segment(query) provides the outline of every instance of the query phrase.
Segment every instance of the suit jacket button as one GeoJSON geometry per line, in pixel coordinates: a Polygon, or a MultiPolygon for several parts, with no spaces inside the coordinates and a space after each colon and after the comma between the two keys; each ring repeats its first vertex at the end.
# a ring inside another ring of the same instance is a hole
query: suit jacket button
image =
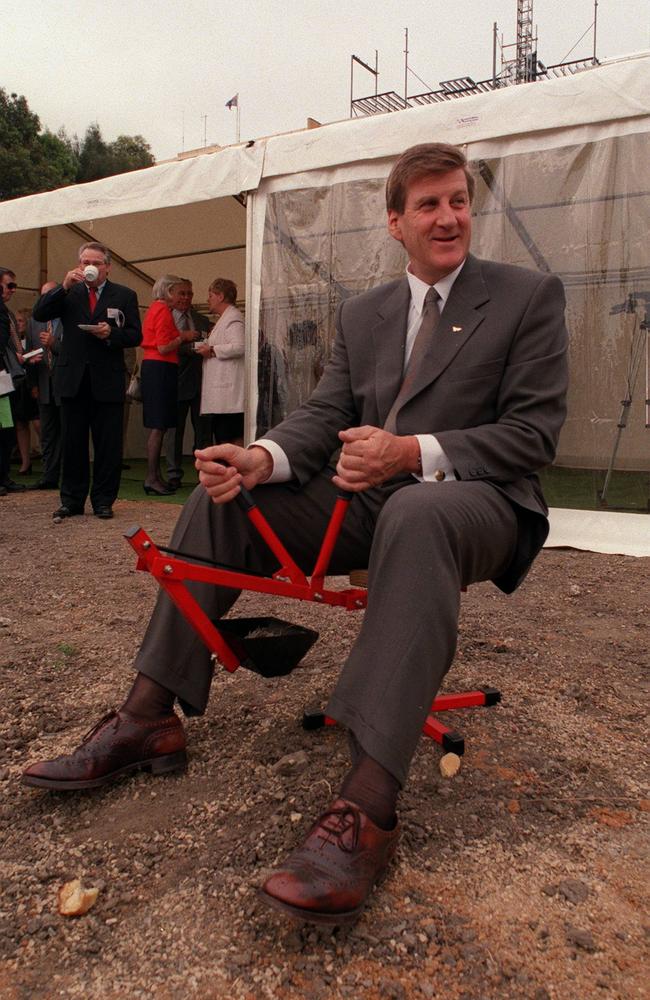
{"type": "Polygon", "coordinates": [[[445,480],[445,473],[442,469],[437,469],[434,473],[434,480],[440,482],[445,480]]]}

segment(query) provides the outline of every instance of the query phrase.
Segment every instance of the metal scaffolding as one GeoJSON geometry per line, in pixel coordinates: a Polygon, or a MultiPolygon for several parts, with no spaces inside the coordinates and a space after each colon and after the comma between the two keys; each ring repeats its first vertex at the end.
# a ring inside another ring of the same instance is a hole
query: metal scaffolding
{"type": "MultiPolygon", "coordinates": [[[[439,89],[411,95],[401,95],[394,91],[377,93],[378,69],[378,56],[375,52],[375,69],[363,62],[356,56],[352,56],[351,74],[350,117],[359,117],[397,111],[424,104],[438,103],[518,84],[557,77],[573,75],[598,65],[595,47],[597,10],[598,4],[595,0],[593,29],[594,39],[594,51],[592,57],[546,66],[537,57],[537,36],[533,21],[533,0],[517,0],[516,43],[503,45],[503,37],[499,42],[496,22],[494,26],[494,61],[493,74],[491,78],[477,82],[468,75],[440,82],[439,89]],[[353,93],[353,65],[355,61],[375,76],[375,94],[355,99],[353,93]],[[501,55],[501,68],[498,74],[496,68],[496,52],[498,47],[501,55]],[[513,57],[509,58],[510,49],[515,51],[513,57]]],[[[409,71],[407,43],[405,50],[405,89],[409,71]]]]}

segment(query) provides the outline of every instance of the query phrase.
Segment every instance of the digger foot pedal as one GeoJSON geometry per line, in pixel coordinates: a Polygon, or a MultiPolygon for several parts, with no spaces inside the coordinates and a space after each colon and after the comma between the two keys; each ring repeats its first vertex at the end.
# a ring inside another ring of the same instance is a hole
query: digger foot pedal
{"type": "Polygon", "coordinates": [[[303,713],[302,724],[302,728],[309,731],[313,731],[328,726],[336,726],[336,721],[328,716],[320,709],[307,710],[303,713]]]}
{"type": "Polygon", "coordinates": [[[487,686],[478,688],[485,696],[485,706],[489,707],[497,704],[501,702],[501,693],[498,689],[487,686]]]}
{"type": "Polygon", "coordinates": [[[451,731],[451,730],[442,734],[442,746],[445,752],[451,752],[463,757],[465,748],[464,739],[462,735],[456,731],[451,731]]]}

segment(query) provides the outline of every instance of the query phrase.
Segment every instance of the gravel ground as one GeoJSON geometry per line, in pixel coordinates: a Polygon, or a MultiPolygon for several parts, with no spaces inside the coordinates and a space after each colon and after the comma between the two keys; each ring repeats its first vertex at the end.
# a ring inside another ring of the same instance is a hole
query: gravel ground
{"type": "Polygon", "coordinates": [[[290,678],[265,680],[244,670],[217,673],[208,713],[188,724],[191,756],[187,775],[156,779],[144,773],[102,790],[72,794],[40,792],[18,784],[25,764],[72,748],[100,715],[117,704],[131,681],[130,662],[154,601],[155,582],[135,569],[135,558],[120,535],[138,522],[160,543],[167,541],[178,510],[164,504],[117,502],[115,520],[103,523],[90,516],[52,525],[53,494],[29,494],[0,499],[4,589],[0,618],[0,996],[4,998],[271,998],[315,1000],[442,997],[446,1000],[632,998],[648,996],[647,824],[648,642],[649,560],[564,551],[545,551],[519,593],[507,599],[487,583],[464,596],[459,653],[447,687],[457,690],[490,683],[504,692],[501,706],[449,714],[467,739],[467,752],[455,778],[441,778],[439,746],[423,738],[401,806],[403,835],[397,861],[354,928],[323,930],[284,919],[258,902],[255,889],[336,791],[347,764],[346,739],[339,731],[304,732],[299,724],[304,706],[323,703],[360,622],[354,613],[248,595],[238,605],[239,615],[274,615],[318,629],[322,637],[290,678]],[[77,919],[57,915],[57,890],[75,877],[100,890],[95,907],[77,919]]]}

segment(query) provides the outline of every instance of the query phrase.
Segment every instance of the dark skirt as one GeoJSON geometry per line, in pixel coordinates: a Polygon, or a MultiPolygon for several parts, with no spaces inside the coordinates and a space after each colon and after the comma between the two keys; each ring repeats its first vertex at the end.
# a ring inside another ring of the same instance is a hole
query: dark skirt
{"type": "Polygon", "coordinates": [[[24,423],[28,423],[33,420],[38,419],[39,415],[38,402],[31,394],[31,381],[27,378],[23,378],[20,382],[15,392],[10,394],[10,403],[14,422],[19,421],[24,423]]]}
{"type": "Polygon", "coordinates": [[[155,429],[164,430],[177,425],[178,364],[169,362],[152,360],[144,360],[141,365],[141,387],[143,410],[143,424],[146,429],[155,429]]]}

